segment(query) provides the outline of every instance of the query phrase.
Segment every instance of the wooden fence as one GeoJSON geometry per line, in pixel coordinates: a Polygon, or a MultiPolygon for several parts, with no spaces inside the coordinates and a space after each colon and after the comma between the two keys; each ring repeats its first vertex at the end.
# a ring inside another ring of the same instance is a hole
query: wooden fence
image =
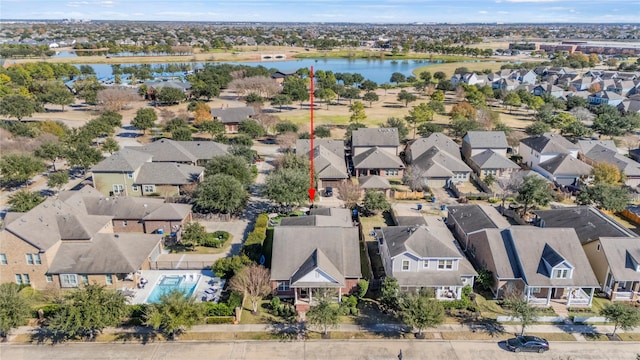
{"type": "Polygon", "coordinates": [[[419,191],[407,192],[391,190],[391,196],[393,199],[400,200],[414,200],[421,199],[425,198],[425,192],[419,191]]]}
{"type": "Polygon", "coordinates": [[[150,270],[195,270],[210,269],[212,262],[204,261],[150,261],[150,270]]]}

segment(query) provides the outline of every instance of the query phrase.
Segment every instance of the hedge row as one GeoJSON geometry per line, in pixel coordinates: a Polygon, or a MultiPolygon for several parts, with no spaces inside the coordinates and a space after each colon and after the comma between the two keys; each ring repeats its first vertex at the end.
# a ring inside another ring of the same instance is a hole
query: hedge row
{"type": "Polygon", "coordinates": [[[258,262],[262,254],[262,249],[263,243],[266,237],[266,234],[268,222],[268,218],[267,214],[260,214],[256,220],[253,231],[249,233],[246,239],[242,248],[242,252],[246,255],[252,260],[258,262]]]}

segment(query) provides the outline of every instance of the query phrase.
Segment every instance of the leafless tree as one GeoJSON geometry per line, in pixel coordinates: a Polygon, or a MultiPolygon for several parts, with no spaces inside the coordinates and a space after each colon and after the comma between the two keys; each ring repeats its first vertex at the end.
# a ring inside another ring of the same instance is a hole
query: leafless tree
{"type": "Polygon", "coordinates": [[[133,102],[139,99],[139,97],[133,89],[121,87],[109,87],[97,92],[97,99],[98,103],[101,108],[106,111],[119,111],[130,105],[133,102]]]}
{"type": "Polygon", "coordinates": [[[501,177],[496,180],[496,184],[500,187],[501,191],[502,201],[502,211],[504,211],[506,198],[510,195],[514,194],[520,187],[524,181],[525,175],[523,171],[519,171],[512,173],[510,177],[501,177]]]}
{"type": "Polygon", "coordinates": [[[424,171],[418,167],[413,165],[408,167],[404,173],[403,177],[403,181],[405,185],[409,186],[412,191],[424,191],[426,187],[424,171]]]}
{"type": "Polygon", "coordinates": [[[271,293],[270,280],[270,275],[269,270],[262,266],[254,264],[252,264],[239,271],[230,281],[230,288],[237,291],[243,292],[251,302],[253,313],[257,313],[260,300],[271,293]]]}
{"type": "Polygon", "coordinates": [[[288,132],[281,134],[276,137],[276,141],[282,151],[290,151],[295,145],[298,138],[297,134],[293,132],[288,132]]]}
{"type": "Polygon", "coordinates": [[[273,79],[261,76],[253,76],[255,77],[238,78],[234,79],[229,85],[229,88],[237,92],[239,95],[244,96],[250,93],[255,93],[266,98],[270,98],[282,91],[280,85],[273,79]]]}
{"type": "Polygon", "coordinates": [[[362,190],[359,185],[355,184],[351,180],[347,180],[340,183],[336,188],[338,193],[337,198],[344,201],[346,208],[352,209],[356,207],[362,195],[362,190]]]}
{"type": "Polygon", "coordinates": [[[190,46],[172,46],[171,49],[172,53],[180,55],[188,55],[193,53],[193,48],[190,46]]]}
{"type": "MultiPolygon", "coordinates": [[[[260,110],[256,109],[256,115],[254,115],[253,119],[265,129],[268,134],[270,129],[273,125],[275,125],[279,120],[280,119],[276,116],[262,112],[261,108],[260,110]]],[[[255,105],[254,108],[256,108],[255,105]]]]}
{"type": "Polygon", "coordinates": [[[576,107],[571,110],[570,113],[572,115],[579,121],[583,123],[588,123],[594,120],[595,116],[595,114],[594,114],[587,109],[582,107],[576,107]]]}

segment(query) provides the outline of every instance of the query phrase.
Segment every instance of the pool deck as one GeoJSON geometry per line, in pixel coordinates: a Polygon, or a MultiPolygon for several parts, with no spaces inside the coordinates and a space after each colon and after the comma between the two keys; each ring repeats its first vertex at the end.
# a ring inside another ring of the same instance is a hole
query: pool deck
{"type": "Polygon", "coordinates": [[[132,295],[129,300],[129,304],[145,304],[147,298],[163,276],[186,276],[188,277],[194,274],[200,276],[196,287],[192,296],[199,302],[205,295],[205,290],[211,287],[210,282],[216,280],[220,281],[220,279],[215,277],[212,271],[208,270],[142,270],[140,276],[148,281],[147,285],[142,289],[138,288],[130,289],[126,289],[127,292],[132,293],[132,295]]]}

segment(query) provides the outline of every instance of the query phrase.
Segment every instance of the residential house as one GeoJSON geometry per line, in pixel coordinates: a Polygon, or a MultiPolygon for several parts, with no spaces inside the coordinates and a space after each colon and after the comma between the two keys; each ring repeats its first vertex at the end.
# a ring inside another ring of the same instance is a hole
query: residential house
{"type": "Polygon", "coordinates": [[[486,229],[505,229],[511,225],[493,206],[487,205],[475,205],[460,205],[448,207],[448,214],[446,222],[448,226],[451,230],[464,250],[466,251],[468,247],[469,236],[474,233],[486,229]]]}
{"type": "Polygon", "coordinates": [[[505,298],[511,296],[521,296],[533,305],[549,306],[551,301],[571,307],[584,306],[591,306],[593,296],[599,285],[574,230],[569,228],[539,228],[526,226],[512,226],[506,229],[485,229],[469,235],[469,247],[467,253],[478,269],[490,270],[495,280],[491,288],[495,298],[505,298]]]}
{"type": "Polygon", "coordinates": [[[599,163],[606,163],[615,165],[621,173],[625,175],[624,180],[625,184],[631,187],[637,187],[640,183],[640,163],[637,162],[619,153],[617,148],[612,140],[579,140],[577,144],[580,148],[579,159],[590,165],[594,166],[599,163]]]}
{"type": "MultiPolygon", "coordinates": [[[[318,188],[321,189],[327,187],[335,187],[350,177],[345,160],[345,153],[344,142],[341,140],[336,140],[314,139],[314,169],[318,178],[318,188]]],[[[310,154],[310,140],[306,139],[298,139],[296,145],[296,154],[309,158],[310,154]]]]}
{"type": "Polygon", "coordinates": [[[353,164],[357,178],[361,176],[376,175],[391,178],[403,178],[404,164],[397,155],[393,155],[383,149],[376,147],[372,147],[365,151],[353,156],[353,164]]]}
{"type": "Polygon", "coordinates": [[[354,227],[351,211],[349,209],[341,208],[313,208],[309,210],[308,215],[302,216],[294,216],[282,218],[280,222],[280,226],[304,226],[327,227],[342,227],[347,228],[354,227]]]}
{"type": "Polygon", "coordinates": [[[640,98],[634,99],[636,98],[627,98],[629,99],[624,99],[619,105],[618,103],[617,109],[621,112],[625,114],[635,114],[640,113],[640,98]]]}
{"type": "Polygon", "coordinates": [[[537,83],[537,74],[532,70],[521,70],[514,73],[515,77],[516,75],[516,80],[523,84],[526,84],[533,85],[537,83]]]}
{"type": "Polygon", "coordinates": [[[589,165],[575,158],[569,154],[562,154],[539,164],[535,170],[548,179],[559,185],[566,186],[577,186],[581,183],[588,182],[593,178],[592,174],[593,168],[589,165]]]}
{"type": "Polygon", "coordinates": [[[418,291],[422,289],[433,289],[437,300],[452,300],[461,299],[463,286],[473,286],[474,278],[477,274],[456,244],[455,240],[440,217],[431,216],[426,218],[427,225],[395,226],[382,228],[376,231],[379,251],[381,256],[386,276],[396,278],[401,291],[418,291]]]}
{"type": "Polygon", "coordinates": [[[282,84],[286,78],[290,77],[291,76],[296,76],[297,70],[287,70],[281,71],[279,70],[272,74],[271,73],[271,78],[275,80],[278,84],[282,84]]]}
{"type": "Polygon", "coordinates": [[[460,147],[453,140],[442,133],[433,133],[427,137],[421,137],[410,142],[405,149],[405,160],[407,164],[411,164],[413,160],[417,158],[434,146],[438,147],[440,150],[444,151],[457,158],[461,159],[460,147]]]}
{"type": "Polygon", "coordinates": [[[492,82],[492,89],[495,90],[514,91],[520,84],[521,83],[516,80],[512,79],[507,79],[501,78],[503,79],[499,79],[494,82],[492,82]]]}
{"type": "Polygon", "coordinates": [[[637,92],[636,83],[632,80],[627,80],[615,79],[613,86],[608,86],[603,90],[614,92],[622,96],[628,96],[633,95],[637,92]]]}
{"type": "Polygon", "coordinates": [[[602,290],[613,301],[640,301],[640,238],[636,237],[631,238],[615,237],[602,237],[594,241],[583,245],[584,250],[602,290]]]}
{"type": "Polygon", "coordinates": [[[520,169],[520,166],[503,156],[491,150],[486,150],[470,158],[468,161],[469,166],[473,169],[480,179],[484,179],[488,176],[492,176],[494,178],[501,178],[510,177],[512,173],[520,169]]]}
{"type": "Polygon", "coordinates": [[[212,141],[176,141],[169,139],[161,139],[142,146],[135,146],[125,147],[128,149],[150,154],[153,162],[171,162],[188,164],[201,166],[214,157],[228,155],[230,146],[212,141]]]}
{"type": "Polygon", "coordinates": [[[211,109],[211,114],[214,120],[220,121],[225,127],[225,133],[237,133],[239,125],[242,121],[252,118],[255,114],[254,108],[250,106],[244,107],[235,107],[215,108],[211,109]]]}
{"type": "Polygon", "coordinates": [[[588,206],[581,206],[577,207],[560,207],[555,209],[545,210],[534,210],[535,217],[533,220],[533,224],[539,227],[548,228],[573,228],[575,231],[582,245],[589,243],[603,237],[634,237],[637,235],[623,226],[596,208],[588,206]]]}
{"type": "Polygon", "coordinates": [[[412,159],[411,168],[412,176],[419,178],[424,186],[434,188],[447,187],[453,182],[469,182],[472,169],[458,157],[451,154],[447,150],[442,150],[437,146],[433,146],[416,158],[412,159]]]}
{"type": "Polygon", "coordinates": [[[624,100],[624,97],[612,91],[608,91],[600,91],[592,94],[588,96],[589,104],[594,105],[599,105],[604,104],[616,107],[624,100]]]}
{"type": "Polygon", "coordinates": [[[389,155],[398,156],[399,152],[399,136],[396,128],[361,128],[353,131],[351,141],[352,156],[356,156],[375,147],[389,154],[389,155]]]}
{"type": "Polygon", "coordinates": [[[69,204],[61,198],[50,198],[26,213],[8,213],[5,218],[5,226],[0,233],[0,283],[11,282],[30,285],[36,290],[67,288],[74,288],[91,283],[101,284],[113,289],[125,287],[134,287],[136,283],[136,271],[150,269],[150,264],[162,251],[162,236],[155,234],[127,233],[114,233],[111,216],[88,214],[75,204],[69,204]]]}
{"type": "Polygon", "coordinates": [[[519,150],[518,154],[522,156],[522,162],[534,170],[538,171],[538,164],[542,163],[564,154],[568,154],[576,158],[578,157],[579,147],[558,134],[552,133],[546,133],[542,135],[537,135],[520,140],[519,150]]]}
{"type": "Polygon", "coordinates": [[[353,292],[357,287],[357,282],[361,278],[358,229],[354,227],[318,226],[277,226],[274,228],[270,280],[274,295],[283,298],[292,298],[297,311],[302,314],[309,310],[319,292],[327,291],[334,300],[340,302],[342,295],[347,295],[353,292]]]}
{"type": "Polygon", "coordinates": [[[462,138],[462,154],[465,159],[469,159],[474,156],[487,150],[491,150],[495,153],[505,157],[507,156],[507,150],[509,146],[504,131],[470,131],[462,138]]]}
{"type": "Polygon", "coordinates": [[[600,81],[600,79],[589,76],[586,76],[573,80],[570,84],[571,87],[575,88],[576,91],[584,91],[589,90],[589,89],[595,81],[596,82],[600,81]]]}
{"type": "Polygon", "coordinates": [[[478,85],[482,86],[488,81],[486,76],[475,74],[477,73],[466,73],[462,74],[455,74],[450,78],[451,83],[455,88],[459,83],[463,83],[467,85],[478,85]]]}
{"type": "Polygon", "coordinates": [[[391,194],[391,187],[390,183],[388,179],[384,177],[375,175],[371,175],[369,176],[362,176],[358,178],[359,186],[362,190],[362,196],[368,190],[382,191],[388,198],[391,194]]]}
{"type": "Polygon", "coordinates": [[[541,83],[533,88],[532,93],[535,96],[539,96],[548,95],[557,98],[563,97],[563,89],[550,83],[541,83]]]}
{"type": "Polygon", "coordinates": [[[189,82],[185,82],[174,80],[168,81],[149,81],[144,83],[147,87],[147,91],[146,98],[148,99],[155,100],[159,91],[163,88],[171,88],[178,89],[183,92],[185,96],[192,87],[189,82]]]}

